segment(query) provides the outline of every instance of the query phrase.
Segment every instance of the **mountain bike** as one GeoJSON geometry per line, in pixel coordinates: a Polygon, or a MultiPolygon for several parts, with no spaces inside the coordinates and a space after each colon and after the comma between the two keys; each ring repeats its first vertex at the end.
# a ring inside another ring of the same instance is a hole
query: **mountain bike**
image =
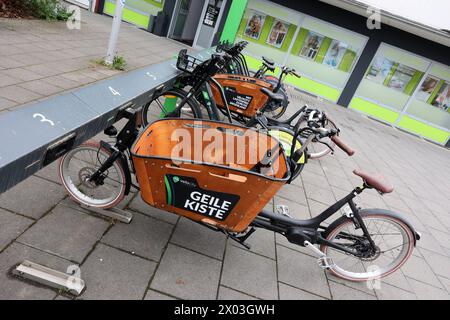
{"type": "Polygon", "coordinates": [[[382,209],[361,209],[355,202],[356,196],[369,189],[374,189],[383,194],[393,192],[393,187],[378,177],[356,169],[353,173],[362,178],[362,184],[314,218],[306,220],[295,220],[287,210],[273,212],[263,209],[283,185],[291,182],[298,168],[297,161],[306,151],[312,141],[328,137],[340,148],[350,155],[354,152],[341,141],[335,129],[319,128],[298,128],[293,137],[290,157],[286,156],[285,148],[276,140],[262,131],[234,124],[198,119],[168,118],[157,120],[141,130],[141,110],[129,108],[120,112],[118,120],[125,118],[129,120],[119,134],[114,127],[108,128],[104,133],[114,135],[116,141],[114,145],[101,141],[97,143],[89,142],[69,151],[60,161],[59,172],[63,186],[72,198],[79,203],[96,208],[111,208],[119,203],[132,187],[140,189],[142,199],[151,206],[185,217],[213,230],[224,233],[231,239],[248,248],[246,241],[258,228],[272,231],[284,236],[293,244],[309,248],[318,258],[319,266],[342,278],[353,281],[364,281],[389,275],[399,269],[409,258],[420,236],[402,215],[382,209]],[[188,145],[193,153],[173,153],[180,140],[170,138],[178,131],[201,136],[208,132],[212,135],[237,142],[244,137],[244,152],[235,153],[237,149],[218,148],[215,153],[206,153],[206,158],[195,159],[196,150],[202,154],[208,149],[207,138],[199,142],[194,139],[188,145]],[[261,152],[254,162],[244,160],[253,150],[249,143],[260,140],[261,152]],[[296,138],[308,131],[308,137],[300,149],[295,149],[296,138]],[[220,161],[228,157],[231,149],[236,161],[220,161]],[[327,227],[323,222],[335,215],[336,219],[327,227]],[[132,173],[136,176],[139,185],[132,185],[131,178],[132,173]],[[343,207],[345,214],[338,213],[343,207]]]}

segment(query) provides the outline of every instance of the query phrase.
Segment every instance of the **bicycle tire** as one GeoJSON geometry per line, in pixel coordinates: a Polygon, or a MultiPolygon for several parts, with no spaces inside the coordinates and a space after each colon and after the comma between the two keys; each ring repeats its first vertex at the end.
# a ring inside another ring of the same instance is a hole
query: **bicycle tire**
{"type": "MultiPolygon", "coordinates": [[[[343,256],[348,256],[342,262],[347,261],[349,256],[361,259],[361,264],[365,272],[359,273],[348,270],[337,264],[333,258],[333,266],[329,269],[332,274],[340,278],[352,281],[359,282],[382,278],[387,276],[402,267],[411,255],[415,245],[415,232],[411,228],[408,223],[397,214],[387,210],[377,209],[367,209],[359,211],[361,218],[365,221],[365,225],[369,228],[370,223],[374,224],[372,220],[383,220],[388,221],[398,228],[401,233],[402,241],[406,240],[396,261],[383,270],[380,266],[376,264],[376,259],[378,259],[383,252],[382,252],[373,260],[364,259],[344,253],[343,256]],[[374,263],[367,267],[364,264],[374,263]],[[371,266],[377,267],[370,271],[371,266]]],[[[344,227],[354,225],[352,220],[344,215],[333,222],[324,232],[323,237],[329,241],[333,241],[338,236],[348,235],[347,231],[343,233],[344,227]]],[[[388,236],[376,234],[371,236],[380,251],[382,250],[378,242],[388,236]]],[[[320,248],[327,256],[330,256],[329,249],[330,247],[323,243],[320,248]]],[[[380,232],[380,228],[375,228],[376,232],[380,232]]],[[[392,246],[392,238],[390,238],[390,246],[392,246]]],[[[333,248],[334,252],[339,252],[339,251],[333,248]]],[[[393,233],[388,228],[386,231],[393,233]]],[[[393,249],[384,251],[386,252],[390,251],[393,249]]]]}
{"type": "MultiPolygon", "coordinates": [[[[166,96],[174,97],[181,100],[187,98],[187,92],[181,89],[173,88],[162,93],[146,104],[142,109],[142,121],[145,127],[151,122],[150,119],[159,117],[156,115],[151,113],[151,107],[155,107],[155,110],[161,109],[160,110],[159,118],[164,118],[163,113],[165,108],[159,100],[161,97],[166,96]]],[[[176,117],[193,118],[202,118],[202,113],[200,105],[197,100],[191,98],[187,100],[186,105],[182,107],[188,109],[182,114],[182,109],[176,117]]]]}
{"type": "MultiPolygon", "coordinates": [[[[269,133],[275,131],[279,131],[284,133],[287,135],[284,137],[278,137],[274,136],[282,145],[285,151],[287,157],[288,156],[289,158],[292,143],[292,139],[294,135],[293,131],[284,127],[276,126],[268,126],[267,129],[269,133]],[[289,137],[291,137],[290,139],[289,141],[289,137]]],[[[295,180],[297,178],[304,168],[306,161],[305,156],[303,156],[296,165],[301,167],[297,170],[295,175],[291,177],[291,180],[295,180]]],[[[300,145],[296,148],[298,149],[303,145],[304,141],[299,137],[297,137],[297,141],[300,145]]]]}

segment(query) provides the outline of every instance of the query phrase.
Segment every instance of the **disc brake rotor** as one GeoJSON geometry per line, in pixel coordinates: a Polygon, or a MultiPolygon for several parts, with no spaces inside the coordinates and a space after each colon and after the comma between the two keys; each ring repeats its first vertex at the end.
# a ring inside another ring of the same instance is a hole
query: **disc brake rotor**
{"type": "Polygon", "coordinates": [[[89,180],[92,175],[95,171],[93,168],[88,167],[84,167],[78,172],[80,182],[86,187],[92,189],[94,189],[98,187],[95,183],[96,182],[92,181],[89,180]]]}

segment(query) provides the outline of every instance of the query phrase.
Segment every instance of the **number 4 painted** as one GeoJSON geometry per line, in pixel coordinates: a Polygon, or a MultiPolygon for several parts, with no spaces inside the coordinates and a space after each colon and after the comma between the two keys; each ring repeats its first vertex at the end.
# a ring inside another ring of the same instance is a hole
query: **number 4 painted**
{"type": "Polygon", "coordinates": [[[121,94],[113,88],[110,86],[108,87],[110,91],[113,95],[117,95],[121,96],[121,94]]]}

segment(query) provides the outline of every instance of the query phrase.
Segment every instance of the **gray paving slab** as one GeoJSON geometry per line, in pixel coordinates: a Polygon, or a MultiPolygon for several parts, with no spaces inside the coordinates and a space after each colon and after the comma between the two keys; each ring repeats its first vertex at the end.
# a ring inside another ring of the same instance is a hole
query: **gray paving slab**
{"type": "Polygon", "coordinates": [[[50,253],[63,257],[69,260],[81,263],[91,250],[94,245],[102,236],[107,229],[109,224],[105,221],[72,209],[62,205],[59,205],[43,218],[26,231],[23,235],[18,238],[19,242],[41,250],[50,253]]]}
{"type": "Polygon", "coordinates": [[[432,252],[425,249],[420,249],[420,251],[423,257],[435,274],[445,277],[449,279],[450,279],[450,257],[432,252]]]}
{"type": "Polygon", "coordinates": [[[150,279],[153,274],[156,267],[156,263],[140,258],[101,244],[98,244],[95,249],[81,267],[81,274],[86,283],[88,284],[84,293],[78,298],[85,299],[117,300],[136,299],[143,299],[150,279]]]}
{"type": "Polygon", "coordinates": [[[171,243],[176,244],[183,247],[203,254],[216,259],[222,260],[226,243],[226,238],[225,234],[211,230],[197,223],[184,218],[181,218],[177,225],[173,235],[171,239],[171,243]]]}
{"type": "Polygon", "coordinates": [[[13,107],[17,105],[17,102],[12,101],[4,98],[0,97],[0,110],[2,110],[13,107]]]}
{"type": "Polygon", "coordinates": [[[402,268],[402,270],[405,276],[428,284],[434,286],[438,288],[442,288],[442,285],[433,271],[425,260],[421,258],[415,256],[411,256],[410,258],[402,268]]]}
{"type": "Polygon", "coordinates": [[[13,85],[6,87],[0,88],[0,97],[22,104],[36,100],[43,97],[43,95],[38,94],[31,91],[23,88],[17,85],[13,85]]]}
{"type": "MultiPolygon", "coordinates": [[[[276,259],[275,247],[275,243],[274,239],[275,235],[274,232],[262,229],[258,229],[247,239],[246,243],[250,246],[250,252],[256,253],[274,260],[276,259]]],[[[245,249],[238,243],[230,239],[229,242],[232,245],[236,247],[245,249]]]]}
{"type": "Polygon", "coordinates": [[[303,188],[292,184],[290,185],[286,185],[281,188],[277,194],[279,197],[293,201],[304,206],[307,206],[307,202],[305,192],[303,188]]]}
{"type": "MultiPolygon", "coordinates": [[[[450,279],[444,277],[438,276],[438,277],[441,282],[445,287],[448,293],[450,296],[450,279]]],[[[449,295],[449,299],[450,299],[450,297],[449,295]]]]}
{"type": "Polygon", "coordinates": [[[408,279],[410,283],[410,284],[414,291],[418,299],[423,300],[450,300],[450,295],[444,290],[446,289],[440,289],[422,282],[410,278],[408,279]]]}
{"type": "Polygon", "coordinates": [[[336,202],[336,200],[333,194],[331,189],[328,185],[320,187],[308,183],[304,183],[304,186],[307,198],[324,204],[326,205],[330,205],[336,202]]]}
{"type": "Polygon", "coordinates": [[[284,205],[288,207],[289,209],[289,214],[293,217],[297,219],[308,219],[311,217],[308,206],[302,205],[290,200],[276,196],[275,197],[274,199],[275,207],[279,205],[284,205]]]}
{"type": "Polygon", "coordinates": [[[379,289],[375,289],[376,294],[379,300],[416,300],[417,298],[414,293],[412,293],[408,291],[403,290],[399,288],[382,282],[379,289]]]}
{"type": "Polygon", "coordinates": [[[166,293],[179,298],[192,300],[201,299],[208,299],[206,300],[216,299],[222,263],[214,259],[186,249],[170,244],[169,244],[158,267],[150,287],[160,292],[166,293]]]}
{"type": "Polygon", "coordinates": [[[61,185],[61,180],[58,173],[58,167],[59,161],[56,161],[42,169],[35,174],[35,176],[37,176],[61,185]]]}
{"type": "Polygon", "coordinates": [[[277,281],[276,266],[276,262],[272,260],[236,247],[228,245],[226,251],[223,267],[221,283],[225,286],[239,291],[248,293],[253,296],[263,299],[278,299],[277,281]]]}
{"type": "Polygon", "coordinates": [[[47,96],[55,94],[61,91],[61,88],[50,84],[42,80],[33,80],[35,81],[31,81],[24,83],[20,84],[20,87],[31,91],[41,95],[47,96]]]}
{"type": "Polygon", "coordinates": [[[62,199],[66,196],[61,186],[36,177],[30,177],[6,192],[0,195],[0,207],[11,211],[16,212],[31,218],[37,219],[41,217],[57,204],[62,199]]]}
{"type": "Polygon", "coordinates": [[[231,301],[244,300],[259,300],[256,298],[251,296],[237,291],[220,285],[219,290],[218,300],[227,300],[231,301]]]}
{"type": "Polygon", "coordinates": [[[9,244],[23,233],[34,221],[30,219],[7,211],[0,208],[0,252],[9,244]]]}
{"type": "Polygon", "coordinates": [[[47,287],[27,281],[16,278],[10,274],[11,269],[25,260],[29,260],[34,262],[62,272],[66,272],[68,267],[74,263],[41,251],[18,243],[13,243],[5,250],[0,255],[0,287],[1,285],[0,296],[0,300],[11,300],[22,299],[45,300],[52,299],[57,295],[56,291],[47,287]]]}
{"type": "Polygon", "coordinates": [[[325,300],[325,298],[294,287],[287,285],[283,283],[279,282],[279,286],[280,300],[325,300]]]}
{"type": "Polygon", "coordinates": [[[331,293],[334,301],[335,300],[376,300],[376,297],[350,287],[336,282],[331,281],[329,282],[331,293]]]}
{"type": "Polygon", "coordinates": [[[148,259],[159,261],[172,233],[173,225],[136,213],[135,213],[130,224],[121,223],[117,223],[105,234],[101,240],[102,242],[148,259]]]}
{"type": "Polygon", "coordinates": [[[401,270],[398,270],[398,271],[382,279],[382,284],[385,283],[403,290],[406,291],[413,292],[413,290],[410,285],[408,281],[401,270]]]}
{"type": "Polygon", "coordinates": [[[129,207],[132,210],[154,218],[173,224],[174,224],[178,221],[179,217],[177,215],[164,211],[154,208],[144,202],[141,197],[140,193],[137,194],[137,195],[130,204],[129,207]]]}
{"type": "Polygon", "coordinates": [[[153,290],[148,290],[145,296],[144,300],[177,300],[174,298],[169,296],[158,292],[153,290]]]}
{"type": "Polygon", "coordinates": [[[330,293],[324,271],[317,266],[316,259],[306,255],[281,246],[277,246],[278,279],[282,282],[297,288],[320,296],[326,298],[331,298],[330,293]]]}

